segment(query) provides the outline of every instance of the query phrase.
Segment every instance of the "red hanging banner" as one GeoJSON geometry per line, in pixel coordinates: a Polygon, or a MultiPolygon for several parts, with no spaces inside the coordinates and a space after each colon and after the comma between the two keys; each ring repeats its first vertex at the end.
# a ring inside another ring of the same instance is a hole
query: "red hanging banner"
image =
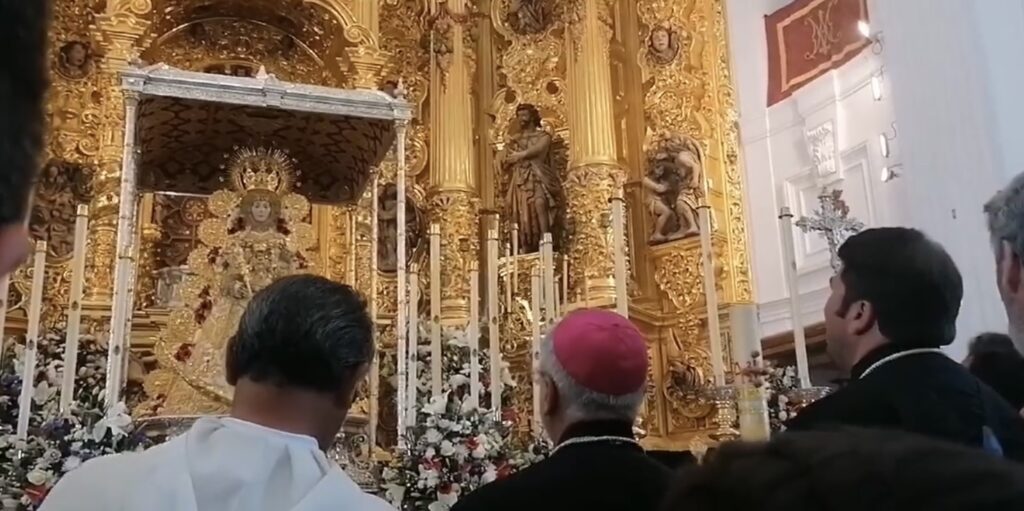
{"type": "Polygon", "coordinates": [[[868,21],[866,0],[798,0],[765,17],[768,47],[769,77],[768,107],[790,96],[798,89],[827,72],[843,65],[872,43],[857,27],[860,21],[868,21]]]}

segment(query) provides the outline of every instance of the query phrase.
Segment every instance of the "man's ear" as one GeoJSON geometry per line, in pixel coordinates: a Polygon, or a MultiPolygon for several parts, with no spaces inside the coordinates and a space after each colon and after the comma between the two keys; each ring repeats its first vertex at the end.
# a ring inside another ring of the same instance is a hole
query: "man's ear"
{"type": "Polygon", "coordinates": [[[0,227],[0,275],[6,275],[14,270],[28,258],[32,250],[27,228],[21,222],[0,227]]]}
{"type": "Polygon", "coordinates": [[[560,403],[560,398],[557,387],[552,379],[548,375],[541,373],[539,376],[543,399],[542,406],[542,412],[546,415],[552,415],[557,411],[560,403]]]}
{"type": "Polygon", "coordinates": [[[1000,246],[999,268],[997,273],[999,278],[998,285],[1004,295],[1016,295],[1021,292],[1022,276],[1022,261],[1020,257],[1013,248],[1009,242],[1002,240],[1000,246]]]}
{"type": "Polygon", "coordinates": [[[858,336],[864,335],[872,329],[876,323],[876,318],[873,306],[870,302],[864,300],[860,300],[853,303],[850,308],[847,315],[849,319],[849,330],[851,334],[858,336]]]}

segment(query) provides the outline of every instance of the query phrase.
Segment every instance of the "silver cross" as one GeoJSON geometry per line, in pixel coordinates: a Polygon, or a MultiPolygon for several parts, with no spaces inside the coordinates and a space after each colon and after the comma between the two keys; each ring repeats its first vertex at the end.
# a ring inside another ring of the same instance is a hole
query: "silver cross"
{"type": "Polygon", "coordinates": [[[860,221],[849,217],[849,207],[842,198],[842,189],[837,189],[830,191],[824,188],[818,198],[820,208],[811,216],[801,217],[795,224],[803,233],[816,232],[826,240],[830,254],[830,260],[833,270],[840,271],[840,261],[838,255],[839,248],[846,239],[864,229],[865,225],[860,221]]]}

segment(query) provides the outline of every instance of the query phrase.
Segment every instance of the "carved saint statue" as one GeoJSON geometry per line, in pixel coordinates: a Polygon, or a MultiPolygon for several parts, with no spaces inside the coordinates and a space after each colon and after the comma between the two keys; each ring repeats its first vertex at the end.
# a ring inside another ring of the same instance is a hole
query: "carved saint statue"
{"type": "Polygon", "coordinates": [[[511,0],[509,4],[508,15],[508,21],[514,32],[523,35],[536,34],[542,32],[547,28],[550,18],[550,1],[546,0],[511,0]]]}
{"type": "Polygon", "coordinates": [[[647,49],[649,58],[656,64],[661,65],[666,65],[674,61],[678,54],[680,49],[679,36],[673,28],[666,23],[656,25],[652,29],[648,40],[647,49]]]}
{"type": "Polygon", "coordinates": [[[233,390],[224,382],[224,349],[228,340],[235,332],[245,307],[254,294],[278,278],[293,274],[313,271],[309,250],[316,242],[312,226],[304,221],[311,208],[305,197],[290,192],[294,174],[290,158],[281,151],[262,149],[241,149],[231,159],[230,170],[235,191],[219,190],[210,197],[210,210],[215,216],[200,224],[199,235],[202,243],[189,255],[181,306],[172,312],[168,330],[158,342],[156,352],[164,369],[147,383],[149,396],[163,395],[166,399],[157,406],[162,415],[218,413],[229,403],[233,390]]]}
{"type": "Polygon", "coordinates": [[[551,232],[556,243],[560,238],[562,212],[564,208],[564,197],[559,173],[558,154],[562,143],[541,127],[541,115],[535,106],[521,103],[515,111],[521,130],[510,140],[508,150],[502,165],[507,177],[507,185],[505,197],[505,217],[518,224],[520,250],[524,253],[535,252],[544,233],[551,232]]]}
{"type": "Polygon", "coordinates": [[[648,193],[648,203],[651,214],[655,217],[654,226],[649,241],[654,244],[682,238],[698,232],[697,213],[698,204],[704,193],[703,160],[699,143],[690,137],[676,133],[663,133],[654,140],[648,152],[648,173],[642,182],[648,193]]]}
{"type": "MultiPolygon", "coordinates": [[[[378,212],[378,270],[385,272],[397,272],[397,221],[398,197],[396,184],[388,183],[384,187],[379,197],[378,212]]],[[[415,250],[422,235],[422,220],[419,210],[411,199],[406,197],[406,240],[407,254],[412,254],[415,250]]]]}
{"type": "Polygon", "coordinates": [[[88,202],[89,195],[88,184],[90,180],[88,172],[77,166],[64,164],[52,160],[44,166],[37,185],[30,217],[29,229],[34,239],[47,241],[49,254],[54,257],[60,258],[70,256],[74,247],[74,229],[78,204],[88,202]]]}

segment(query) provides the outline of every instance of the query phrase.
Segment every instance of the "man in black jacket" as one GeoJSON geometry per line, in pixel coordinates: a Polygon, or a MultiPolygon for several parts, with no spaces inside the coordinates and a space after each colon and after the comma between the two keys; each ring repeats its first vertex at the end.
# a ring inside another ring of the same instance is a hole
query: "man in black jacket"
{"type": "Polygon", "coordinates": [[[904,430],[979,448],[1015,460],[1024,461],[1024,422],[1006,401],[939,350],[954,341],[964,285],[955,264],[943,248],[916,230],[901,228],[870,229],[852,237],[838,250],[843,267],[831,281],[831,294],[825,306],[827,350],[837,365],[850,373],[851,381],[846,387],[806,407],[786,425],[791,430],[817,429],[837,425],[850,425],[904,430]]]}
{"type": "Polygon", "coordinates": [[[542,342],[536,377],[541,388],[541,413],[546,432],[557,444],[549,458],[505,479],[488,484],[458,502],[452,511],[553,510],[609,510],[652,511],[657,509],[669,483],[670,470],[646,455],[634,437],[632,428],[645,392],[648,361],[646,340],[629,320],[609,311],[581,310],[567,315],[542,342]]]}
{"type": "Polygon", "coordinates": [[[45,53],[48,22],[49,0],[0,0],[0,48],[9,49],[0,60],[0,276],[10,272],[28,256],[30,250],[27,230],[24,225],[30,195],[32,191],[43,141],[44,119],[43,102],[47,87],[45,53]]]}

